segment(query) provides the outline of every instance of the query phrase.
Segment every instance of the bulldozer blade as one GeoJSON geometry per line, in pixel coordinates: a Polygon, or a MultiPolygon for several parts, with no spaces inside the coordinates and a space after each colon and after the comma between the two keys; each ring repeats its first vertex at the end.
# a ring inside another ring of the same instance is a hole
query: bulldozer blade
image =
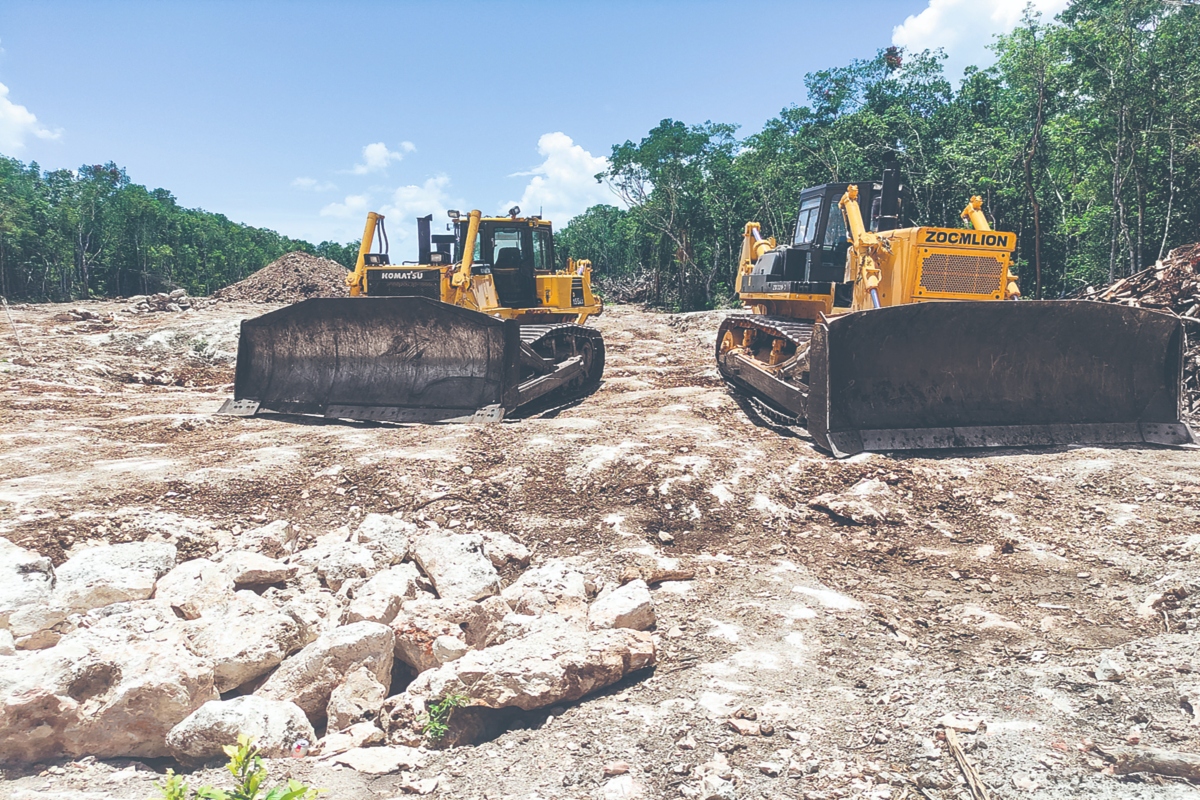
{"type": "Polygon", "coordinates": [[[1179,445],[1194,442],[1192,432],[1180,418],[1185,330],[1178,318],[1151,310],[1084,301],[961,302],[924,303],[857,312],[827,319],[816,326],[812,339],[808,426],[817,444],[839,456],[871,451],[1029,445],[1152,443],[1179,445]]]}
{"type": "Polygon", "coordinates": [[[498,421],[519,404],[521,330],[516,323],[422,297],[312,298],[242,322],[231,413],[253,414],[262,409],[349,419],[425,422],[498,421]]]}

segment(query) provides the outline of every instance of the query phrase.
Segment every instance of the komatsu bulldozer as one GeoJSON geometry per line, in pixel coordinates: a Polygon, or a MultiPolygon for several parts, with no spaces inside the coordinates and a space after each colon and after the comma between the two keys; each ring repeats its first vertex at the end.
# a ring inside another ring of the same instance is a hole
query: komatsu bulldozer
{"type": "Polygon", "coordinates": [[[522,217],[515,206],[506,217],[483,217],[477,209],[466,215],[450,211],[449,234],[431,234],[432,215],[418,219],[418,262],[391,265],[383,215],[369,212],[355,268],[346,278],[350,297],[309,299],[242,322],[233,395],[218,412],[250,417],[264,410],[357,420],[427,423],[450,422],[496,422],[535,400],[572,397],[592,391],[600,383],[606,351],[599,331],[583,323],[602,312],[602,303],[592,294],[590,261],[569,261],[565,270],[556,270],[551,222],[535,217],[522,217]]]}
{"type": "Polygon", "coordinates": [[[888,168],[881,182],[827,184],[802,190],[794,237],[783,245],[763,236],[756,221],[745,227],[736,289],[748,313],[726,317],[717,334],[716,357],[722,377],[776,424],[804,424],[818,446],[840,457],[860,452],[998,446],[1123,443],[1186,444],[1194,440],[1181,415],[1184,330],[1178,318],[1151,310],[1085,301],[1023,301],[1011,265],[1016,235],[990,229],[979,197],[972,197],[962,213],[970,228],[900,227],[904,194],[895,168],[888,168]],[[860,207],[871,209],[867,223],[860,207]]]}

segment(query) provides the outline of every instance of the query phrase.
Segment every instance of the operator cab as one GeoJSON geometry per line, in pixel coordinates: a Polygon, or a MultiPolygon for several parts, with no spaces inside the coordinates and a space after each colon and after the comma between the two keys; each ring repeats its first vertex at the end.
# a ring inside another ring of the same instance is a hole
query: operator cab
{"type": "MultiPolygon", "coordinates": [[[[478,274],[491,274],[501,306],[511,308],[529,308],[538,306],[536,274],[549,272],[554,262],[553,238],[551,224],[538,218],[518,218],[519,209],[514,208],[509,218],[485,218],[480,221],[475,246],[472,271],[478,274]]],[[[461,262],[469,220],[460,219],[455,222],[456,237],[454,259],[461,262]]]]}
{"type": "MultiPolygon", "coordinates": [[[[830,183],[807,188],[801,192],[798,217],[791,242],[766,253],[754,264],[745,289],[750,292],[804,294],[828,294],[831,282],[836,293],[835,306],[850,306],[852,285],[844,282],[848,245],[846,219],[838,203],[852,183],[830,183]]],[[[858,182],[860,208],[871,208],[870,231],[898,228],[903,190],[895,181],[895,170],[890,168],[884,172],[884,181],[858,182]],[[885,207],[894,213],[883,214],[885,207]]]]}

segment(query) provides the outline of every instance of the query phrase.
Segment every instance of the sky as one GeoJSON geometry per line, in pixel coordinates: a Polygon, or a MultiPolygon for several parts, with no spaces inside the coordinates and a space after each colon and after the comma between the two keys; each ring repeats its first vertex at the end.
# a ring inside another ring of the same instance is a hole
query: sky
{"type": "MultiPolygon", "coordinates": [[[[1018,22],[1026,0],[842,0],[838,2],[685,2],[681,0],[433,3],[251,0],[70,2],[6,0],[0,6],[0,153],[52,169],[115,161],[136,183],[169,189],[181,203],[314,242],[357,240],[368,209],[386,214],[394,258],[415,254],[415,217],[454,208],[499,213],[518,203],[526,214],[541,213],[559,226],[594,203],[618,202],[609,188],[595,181],[615,143],[640,139],[661,120],[734,122],[746,136],[790,104],[804,104],[804,74],[868,57],[887,45],[946,49],[949,76],[958,78],[967,64],[990,64],[989,41],[1018,22]]],[[[1066,0],[1033,0],[1050,18],[1066,0]]]]}

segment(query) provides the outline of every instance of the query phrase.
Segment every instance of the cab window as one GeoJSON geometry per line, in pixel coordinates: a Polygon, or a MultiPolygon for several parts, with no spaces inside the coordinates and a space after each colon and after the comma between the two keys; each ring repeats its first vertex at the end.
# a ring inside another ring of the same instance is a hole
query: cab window
{"type": "Polygon", "coordinates": [[[794,244],[804,244],[812,242],[815,238],[821,202],[821,197],[806,199],[801,204],[794,239],[794,244]]]}
{"type": "Polygon", "coordinates": [[[535,271],[545,271],[551,269],[550,260],[549,232],[545,230],[534,228],[532,232],[533,262],[535,271]]]}
{"type": "Polygon", "coordinates": [[[847,234],[844,215],[836,200],[829,205],[826,229],[823,244],[827,247],[834,247],[845,242],[847,234]]]}
{"type": "Polygon", "coordinates": [[[507,269],[518,269],[525,261],[525,255],[522,245],[522,231],[518,228],[495,228],[493,236],[493,268],[500,270],[507,269]]]}

